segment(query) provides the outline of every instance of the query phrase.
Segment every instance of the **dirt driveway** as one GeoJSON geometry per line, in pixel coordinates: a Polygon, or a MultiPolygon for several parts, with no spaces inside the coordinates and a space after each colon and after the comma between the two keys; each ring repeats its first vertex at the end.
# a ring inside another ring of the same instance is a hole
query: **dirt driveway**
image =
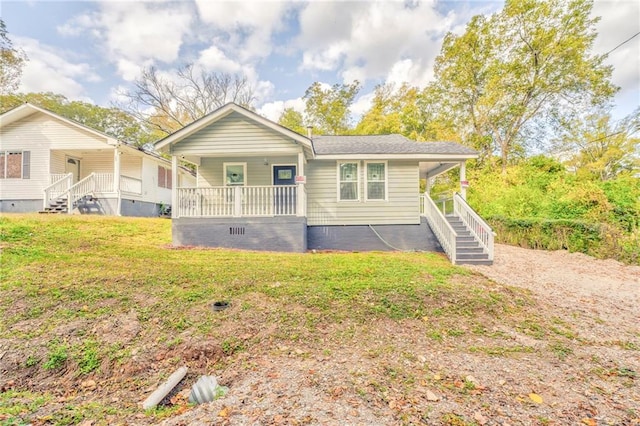
{"type": "MultiPolygon", "coordinates": [[[[580,312],[601,318],[607,324],[606,333],[616,333],[616,331],[640,324],[640,267],[626,265],[611,259],[601,260],[579,253],[570,253],[566,251],[547,251],[527,249],[513,246],[497,244],[494,266],[469,266],[469,268],[479,272],[498,283],[529,289],[536,295],[562,311],[580,312]]],[[[572,314],[572,323],[578,319],[572,314]]],[[[577,327],[586,331],[587,327],[581,327],[577,327]]]]}

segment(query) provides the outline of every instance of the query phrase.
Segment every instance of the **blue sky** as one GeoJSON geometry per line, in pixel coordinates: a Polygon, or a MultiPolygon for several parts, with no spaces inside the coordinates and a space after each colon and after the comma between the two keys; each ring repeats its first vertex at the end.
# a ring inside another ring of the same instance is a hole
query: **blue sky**
{"type": "MultiPolygon", "coordinates": [[[[407,82],[421,87],[432,79],[434,60],[440,50],[443,37],[449,30],[461,34],[472,15],[494,12],[502,7],[502,1],[419,1],[415,0],[374,2],[356,1],[286,2],[272,1],[216,2],[207,0],[138,2],[134,1],[20,1],[2,0],[1,13],[15,46],[24,49],[30,59],[24,70],[21,91],[48,91],[105,106],[118,100],[118,93],[127,89],[143,67],[153,65],[169,76],[181,65],[192,62],[208,70],[246,74],[256,89],[258,112],[275,120],[285,107],[303,108],[301,95],[315,81],[331,84],[360,80],[364,85],[353,107],[356,116],[367,110],[374,85],[387,82],[407,82]]],[[[595,0],[594,16],[601,16],[594,52],[605,53],[640,31],[640,0],[595,0]]],[[[610,53],[608,63],[614,66],[613,82],[622,88],[616,98],[615,118],[622,118],[640,105],[640,35],[610,53]]]]}

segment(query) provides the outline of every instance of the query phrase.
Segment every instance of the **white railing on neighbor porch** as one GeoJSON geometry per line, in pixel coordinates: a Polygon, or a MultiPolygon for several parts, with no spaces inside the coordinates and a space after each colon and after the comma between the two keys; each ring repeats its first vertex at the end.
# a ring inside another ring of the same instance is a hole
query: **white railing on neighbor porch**
{"type": "Polygon", "coordinates": [[[237,186],[215,187],[185,188],[177,188],[177,194],[178,206],[177,217],[232,217],[255,216],[292,216],[298,214],[298,186],[292,185],[290,186],[237,186]]]}
{"type": "Polygon", "coordinates": [[[456,262],[456,242],[457,234],[440,210],[438,208],[433,200],[427,195],[421,195],[420,197],[423,206],[422,210],[431,228],[439,241],[441,245],[453,264],[456,262]]]}
{"type": "Polygon", "coordinates": [[[127,193],[141,195],[142,193],[142,180],[122,175],[120,177],[120,190],[127,193]]]}
{"type": "Polygon", "coordinates": [[[456,193],[453,198],[454,210],[454,214],[462,220],[484,249],[488,254],[488,260],[494,260],[494,233],[492,229],[468,204],[460,195],[456,193]]]}
{"type": "Polygon", "coordinates": [[[44,189],[43,209],[49,206],[50,202],[68,192],[72,185],[73,175],[70,173],[66,174],[52,174],[50,178],[52,183],[44,189]]]}

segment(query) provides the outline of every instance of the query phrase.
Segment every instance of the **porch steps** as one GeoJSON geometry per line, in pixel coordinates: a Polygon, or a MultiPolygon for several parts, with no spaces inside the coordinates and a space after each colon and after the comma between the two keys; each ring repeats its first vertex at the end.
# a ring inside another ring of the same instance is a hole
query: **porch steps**
{"type": "Polygon", "coordinates": [[[67,212],[67,199],[59,198],[51,201],[48,207],[43,210],[39,211],[40,214],[59,214],[67,212]]]}
{"type": "Polygon", "coordinates": [[[456,264],[473,264],[490,265],[494,262],[489,259],[489,255],[483,248],[460,218],[454,215],[447,215],[445,217],[449,223],[456,232],[457,236],[456,241],[456,264]]]}

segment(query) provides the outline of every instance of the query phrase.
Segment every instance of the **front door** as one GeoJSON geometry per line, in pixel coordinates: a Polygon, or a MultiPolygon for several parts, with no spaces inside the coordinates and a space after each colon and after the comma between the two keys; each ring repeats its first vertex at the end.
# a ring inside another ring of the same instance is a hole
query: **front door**
{"type": "Polygon", "coordinates": [[[72,158],[67,157],[66,159],[65,168],[65,173],[71,173],[73,176],[73,184],[77,183],[79,181],[80,171],[80,160],[72,158]]]}
{"type": "Polygon", "coordinates": [[[274,205],[275,215],[296,215],[296,202],[297,188],[295,187],[296,167],[295,165],[273,165],[273,186],[289,186],[287,187],[279,187],[275,188],[274,205]]]}

